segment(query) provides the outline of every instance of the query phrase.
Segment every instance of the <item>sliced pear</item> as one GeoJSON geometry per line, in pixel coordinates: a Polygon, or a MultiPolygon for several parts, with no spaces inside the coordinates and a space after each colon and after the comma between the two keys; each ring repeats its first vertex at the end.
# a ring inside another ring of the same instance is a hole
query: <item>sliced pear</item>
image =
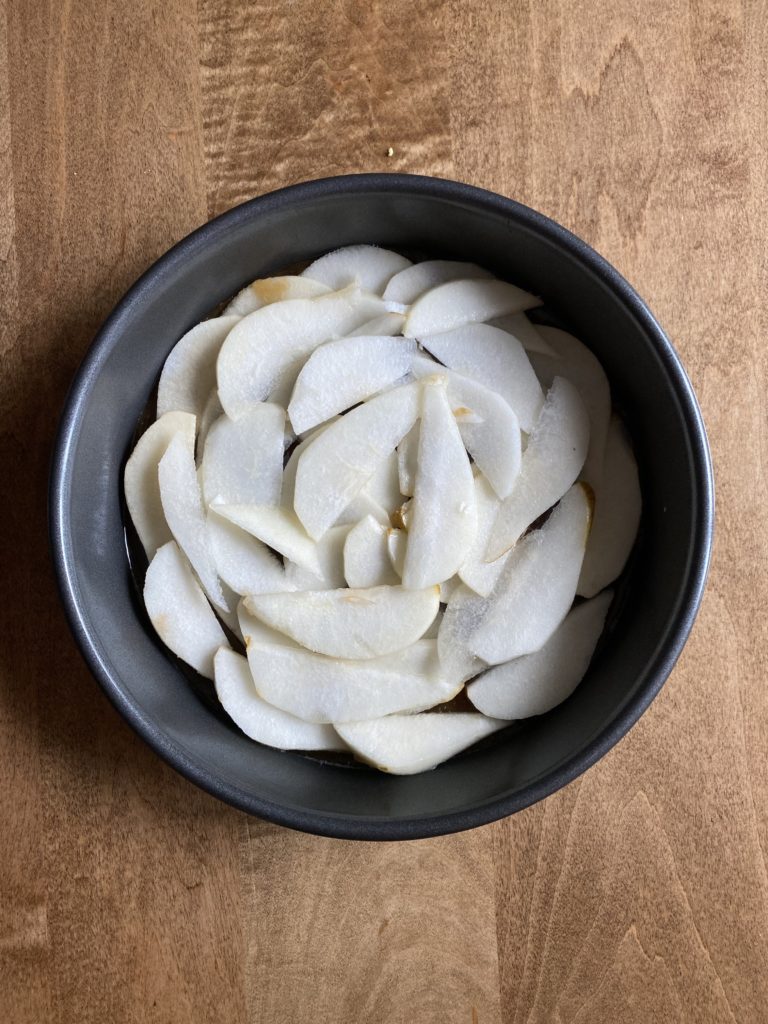
{"type": "Polygon", "coordinates": [[[403,331],[405,336],[421,338],[427,335],[448,331],[471,322],[482,322],[507,314],[521,311],[540,305],[540,300],[512,284],[494,279],[455,280],[431,289],[414,302],[406,319],[403,331]]]}
{"type": "Polygon", "coordinates": [[[281,645],[299,649],[299,645],[286,635],[270,628],[259,619],[248,612],[243,599],[237,605],[237,615],[240,630],[246,650],[253,644],[281,645]]]}
{"type": "Polygon", "coordinates": [[[286,275],[255,280],[240,291],[224,309],[223,315],[245,316],[267,305],[277,302],[296,299],[314,298],[331,290],[328,286],[309,278],[286,275]]]}
{"type": "Polygon", "coordinates": [[[314,652],[332,657],[351,659],[375,658],[401,650],[421,637],[436,615],[439,605],[438,587],[430,587],[420,590],[410,590],[397,586],[382,586],[368,589],[344,589],[250,596],[245,599],[246,608],[268,625],[283,632],[314,652]]]}
{"type": "Polygon", "coordinates": [[[216,569],[221,580],[237,594],[242,595],[292,589],[281,563],[263,543],[233,523],[213,512],[209,512],[206,523],[211,552],[216,569]]]}
{"type": "Polygon", "coordinates": [[[389,388],[408,373],[416,347],[414,340],[381,336],[355,336],[328,342],[313,352],[298,375],[288,409],[288,413],[295,432],[302,433],[379,392],[389,388]]]}
{"type": "Polygon", "coordinates": [[[461,585],[462,581],[458,574],[456,574],[440,583],[440,601],[441,605],[447,605],[453,593],[457,587],[461,585]]]}
{"type": "Polygon", "coordinates": [[[492,390],[477,382],[447,369],[424,357],[416,356],[412,363],[412,373],[419,379],[436,373],[444,377],[448,384],[448,398],[464,444],[478,467],[485,475],[500,497],[506,497],[512,490],[521,468],[521,438],[518,420],[508,403],[492,390]]]}
{"type": "Polygon", "coordinates": [[[387,550],[391,565],[397,575],[401,580],[403,571],[407,546],[407,534],[404,530],[396,528],[389,528],[387,531],[387,550]]]}
{"type": "Polygon", "coordinates": [[[175,436],[180,435],[190,451],[194,451],[195,431],[195,416],[184,412],[171,412],[163,415],[147,429],[139,440],[126,464],[124,474],[124,492],[128,510],[148,558],[152,558],[156,550],[172,538],[172,533],[166,521],[162,506],[158,474],[159,462],[175,436]]]}
{"type": "Polygon", "coordinates": [[[488,597],[493,590],[509,555],[508,552],[494,562],[489,563],[484,560],[487,543],[498,513],[500,501],[483,474],[477,474],[474,481],[476,503],[478,515],[478,526],[476,536],[459,570],[460,579],[479,595],[488,597]]]}
{"type": "Polygon", "coordinates": [[[545,645],[538,651],[504,663],[490,669],[467,687],[467,695],[478,710],[489,716],[505,720],[522,719],[547,712],[569,697],[585,674],[604,626],[605,620],[613,595],[611,591],[606,592],[573,608],[545,645]]]}
{"type": "Polygon", "coordinates": [[[402,496],[412,496],[415,480],[418,451],[418,442],[419,426],[417,422],[404,437],[397,448],[399,487],[402,496]]]}
{"type": "Polygon", "coordinates": [[[480,323],[470,323],[454,330],[437,334],[431,334],[420,340],[423,346],[444,365],[490,388],[506,400],[515,413],[523,430],[530,433],[540,413],[544,398],[539,382],[521,343],[501,329],[480,323]]]}
{"type": "Polygon", "coordinates": [[[250,738],[269,746],[285,750],[337,750],[346,749],[346,745],[332,726],[306,722],[269,704],[258,695],[246,658],[229,649],[221,647],[214,656],[215,686],[218,698],[224,709],[237,726],[250,738]]]}
{"type": "Polygon", "coordinates": [[[316,552],[320,567],[320,573],[315,573],[287,560],[285,567],[285,574],[290,590],[331,590],[346,586],[344,570],[344,546],[350,530],[350,525],[338,525],[330,528],[316,544],[316,552]]]}
{"type": "Polygon", "coordinates": [[[575,387],[567,379],[556,377],[547,395],[545,404],[523,454],[520,473],[512,490],[501,506],[486,549],[485,560],[494,561],[515,545],[529,525],[552,506],[568,489],[577,478],[583,466],[589,442],[589,421],[586,409],[575,387]]]}
{"type": "Polygon", "coordinates": [[[157,408],[158,418],[171,411],[182,411],[194,414],[197,418],[201,417],[210,393],[216,385],[216,361],[223,342],[233,327],[239,322],[237,317],[221,316],[203,322],[195,326],[180,339],[171,351],[165,362],[158,385],[157,408]]]}
{"type": "Polygon", "coordinates": [[[416,715],[391,715],[373,720],[353,722],[336,726],[338,732],[359,759],[391,774],[408,775],[430,770],[508,724],[476,713],[425,713],[416,715]]]}
{"type": "Polygon", "coordinates": [[[178,433],[168,446],[159,464],[158,474],[162,506],[166,521],[177,543],[191,564],[210,600],[225,613],[230,610],[221,588],[213,559],[206,527],[206,518],[193,453],[186,438],[178,433]]]}
{"type": "Polygon", "coordinates": [[[370,245],[352,245],[331,252],[319,258],[303,271],[302,276],[321,282],[334,289],[340,289],[355,282],[361,289],[381,295],[391,278],[400,271],[411,265],[410,261],[393,251],[370,245]]]}
{"type": "Polygon", "coordinates": [[[257,691],[270,703],[308,722],[324,723],[354,721],[367,714],[376,716],[431,707],[451,699],[457,692],[457,686],[447,682],[441,673],[434,640],[420,640],[395,654],[363,661],[328,658],[300,648],[251,640],[247,648],[248,661],[257,691]]]}
{"type": "Polygon", "coordinates": [[[151,622],[162,641],[171,651],[205,677],[214,679],[213,658],[218,648],[228,646],[226,638],[187,561],[174,541],[169,541],[157,550],[147,570],[143,593],[145,605],[151,622]]]}
{"type": "Polygon", "coordinates": [[[344,509],[335,522],[333,526],[353,526],[369,514],[384,526],[388,525],[390,521],[389,513],[372,497],[363,489],[344,509]]]}
{"type": "Polygon", "coordinates": [[[492,274],[473,263],[445,260],[431,260],[414,264],[393,276],[388,283],[383,294],[384,301],[392,301],[409,305],[426,292],[437,286],[451,281],[490,278],[492,274]]]}
{"type": "Polygon", "coordinates": [[[365,486],[361,494],[365,494],[374,501],[389,514],[399,507],[403,501],[403,497],[400,491],[397,453],[393,450],[390,455],[383,460],[376,471],[365,486]]]}
{"type": "Polygon", "coordinates": [[[455,574],[473,541],[477,527],[474,484],[471,466],[447,397],[447,383],[443,377],[436,376],[424,380],[417,466],[403,573],[403,587],[418,590],[440,583],[455,574]]]}
{"type": "Polygon", "coordinates": [[[218,397],[218,391],[215,386],[208,397],[199,421],[198,433],[196,447],[196,452],[197,462],[201,463],[208,434],[213,423],[223,415],[223,409],[218,397]]]}
{"type": "Polygon", "coordinates": [[[355,525],[346,536],[343,555],[344,563],[344,575],[349,588],[367,588],[398,584],[400,580],[391,563],[388,551],[388,529],[369,514],[355,525]]]}
{"type": "Polygon", "coordinates": [[[541,528],[528,534],[513,550],[490,598],[487,612],[469,642],[470,650],[489,664],[496,664],[540,650],[564,619],[573,601],[584,555],[591,519],[591,497],[584,484],[576,484],[566,494],[541,528]]]}
{"type": "Polygon", "coordinates": [[[640,521],[642,502],[636,461],[623,424],[618,417],[613,416],[609,426],[600,481],[595,497],[594,517],[577,591],[581,596],[592,597],[620,575],[633,547],[640,521]]]}
{"type": "Polygon", "coordinates": [[[204,499],[207,505],[215,501],[227,504],[277,505],[280,499],[283,465],[285,413],[281,407],[270,403],[256,403],[235,421],[224,415],[211,426],[206,442],[201,467],[201,479],[204,499]]]}
{"type": "Polygon", "coordinates": [[[230,332],[221,348],[217,362],[217,376],[220,400],[227,415],[236,420],[251,404],[271,398],[279,404],[286,405],[297,375],[307,357],[323,342],[342,335],[382,311],[382,300],[353,286],[340,292],[332,292],[314,299],[298,299],[268,305],[241,319],[230,332]]]}
{"type": "Polygon", "coordinates": [[[412,426],[419,413],[420,386],[414,383],[394,389],[368,401],[329,426],[308,445],[299,458],[296,474],[294,505],[296,513],[310,536],[316,540],[337,520],[346,507],[362,489],[412,426]]]}
{"type": "Polygon", "coordinates": [[[488,666],[469,648],[470,641],[484,619],[489,609],[489,599],[481,597],[465,585],[461,584],[455,588],[449,597],[438,633],[438,652],[442,668],[448,678],[459,685],[476,675],[488,666]]]}
{"type": "Polygon", "coordinates": [[[432,623],[425,632],[422,637],[422,640],[430,639],[435,640],[437,639],[444,612],[441,607],[432,623]]]}
{"type": "Polygon", "coordinates": [[[541,334],[539,328],[529,320],[525,313],[514,313],[488,321],[493,326],[499,328],[511,334],[522,344],[526,351],[551,356],[555,355],[554,351],[541,334]]]}
{"type": "Polygon", "coordinates": [[[242,505],[226,505],[212,504],[211,510],[244,530],[287,558],[313,573],[320,575],[322,571],[315,544],[308,536],[294,515],[288,510],[278,507],[242,505]]]}
{"type": "Polygon", "coordinates": [[[378,316],[349,332],[347,337],[366,336],[396,336],[401,334],[406,317],[401,313],[387,312],[378,316]]]}

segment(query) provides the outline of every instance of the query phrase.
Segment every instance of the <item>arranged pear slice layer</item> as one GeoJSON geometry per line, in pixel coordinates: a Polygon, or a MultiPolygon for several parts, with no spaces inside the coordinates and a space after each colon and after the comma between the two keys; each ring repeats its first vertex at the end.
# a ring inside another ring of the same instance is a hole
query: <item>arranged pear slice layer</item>
{"type": "Polygon", "coordinates": [[[294,505],[296,513],[310,536],[317,540],[336,521],[345,508],[360,491],[409,430],[419,414],[419,384],[409,384],[385,393],[356,408],[329,426],[308,445],[299,458],[296,474],[294,505]]]}
{"type": "Polygon", "coordinates": [[[595,497],[595,508],[592,526],[577,591],[581,596],[592,597],[618,577],[625,565],[635,541],[641,514],[641,495],[636,461],[622,422],[614,415],[609,426],[600,481],[595,497]]]}
{"type": "Polygon", "coordinates": [[[573,603],[589,531],[591,512],[591,499],[584,485],[578,484],[569,490],[541,528],[528,534],[513,550],[490,598],[487,612],[469,643],[470,650],[490,664],[497,664],[539,650],[559,626],[573,603]]]}
{"type": "Polygon", "coordinates": [[[399,254],[389,250],[370,245],[353,245],[336,250],[321,257],[304,270],[302,276],[321,282],[333,289],[340,289],[355,282],[361,289],[381,295],[391,278],[397,273],[410,266],[411,262],[399,254]]]}
{"type": "Polygon", "coordinates": [[[233,327],[239,322],[236,316],[222,316],[205,321],[194,327],[178,341],[165,361],[158,386],[157,407],[158,418],[171,411],[183,411],[201,417],[210,394],[216,385],[216,361],[223,342],[233,327]]]}
{"type": "Polygon", "coordinates": [[[450,281],[490,278],[490,273],[473,263],[444,260],[433,260],[417,263],[401,271],[391,278],[382,294],[385,301],[392,301],[409,305],[429,290],[450,281]]]}
{"type": "Polygon", "coordinates": [[[523,454],[520,473],[511,492],[502,504],[488,543],[485,558],[489,561],[494,561],[515,545],[529,525],[552,506],[564,494],[577,478],[583,465],[589,442],[589,421],[585,407],[574,386],[567,379],[556,377],[547,395],[544,406],[523,454]]]}
{"type": "Polygon", "coordinates": [[[344,573],[347,585],[352,588],[367,588],[398,584],[400,580],[391,563],[388,550],[388,529],[370,515],[359,521],[349,532],[346,537],[343,551],[344,573]]]}
{"type": "Polygon", "coordinates": [[[415,341],[382,336],[359,336],[344,338],[326,343],[313,352],[298,375],[287,413],[296,432],[302,433],[396,383],[408,373],[416,348],[415,341]]]}
{"type": "Polygon", "coordinates": [[[391,774],[402,775],[414,774],[435,768],[439,764],[502,728],[508,723],[474,713],[427,713],[415,715],[393,715],[372,720],[337,725],[338,733],[361,760],[391,774]]]}
{"type": "Polygon", "coordinates": [[[309,278],[286,275],[255,280],[240,291],[224,309],[224,315],[245,316],[267,305],[287,300],[313,298],[326,293],[331,290],[328,286],[309,278]]]}
{"type": "Polygon", "coordinates": [[[438,584],[452,576],[459,568],[474,538],[477,527],[474,482],[471,466],[447,398],[447,383],[443,377],[424,379],[417,467],[403,574],[403,587],[416,590],[438,584]]]}
{"type": "Polygon", "coordinates": [[[285,750],[306,750],[313,751],[346,749],[346,745],[332,726],[306,722],[268,703],[258,695],[246,658],[229,649],[221,647],[214,656],[215,685],[217,696],[224,709],[237,726],[250,738],[269,746],[285,750]]]}
{"type": "Polygon", "coordinates": [[[447,682],[441,673],[434,640],[421,640],[395,654],[363,661],[328,658],[300,648],[252,641],[247,648],[248,661],[256,688],[260,695],[272,704],[308,722],[325,723],[355,721],[365,714],[375,717],[399,711],[421,710],[450,700],[456,694],[458,687],[447,682]]]}
{"type": "Polygon", "coordinates": [[[348,659],[369,659],[399,651],[419,639],[434,619],[439,607],[438,587],[411,591],[399,586],[381,586],[367,589],[347,589],[254,595],[245,598],[246,609],[268,625],[283,632],[311,651],[332,657],[348,659]]]}
{"type": "Polygon", "coordinates": [[[139,440],[126,464],[124,474],[124,493],[128,510],[148,558],[152,558],[158,548],[172,539],[171,530],[166,521],[162,506],[158,473],[159,462],[175,436],[179,435],[189,450],[194,452],[195,434],[195,416],[184,412],[171,412],[163,415],[148,428],[139,440]]]}
{"type": "Polygon", "coordinates": [[[547,712],[570,696],[585,674],[604,626],[605,620],[613,595],[609,590],[597,597],[574,607],[544,646],[538,651],[504,663],[490,669],[467,686],[467,695],[477,709],[486,715],[500,719],[522,719],[547,712]]]}
{"type": "Polygon", "coordinates": [[[282,564],[263,543],[212,510],[207,517],[206,525],[212,558],[219,577],[231,590],[240,595],[280,591],[292,589],[282,564]]]}
{"type": "Polygon", "coordinates": [[[291,561],[296,563],[311,572],[319,575],[322,571],[315,544],[307,535],[294,515],[285,509],[265,506],[235,505],[219,505],[215,504],[211,506],[212,512],[225,518],[261,541],[291,561]]]}
{"type": "Polygon", "coordinates": [[[203,494],[206,504],[216,501],[227,504],[277,505],[280,499],[283,465],[285,413],[281,407],[271,403],[257,403],[233,421],[226,416],[220,417],[211,427],[207,437],[201,467],[201,478],[203,494]]]}
{"type": "Polygon", "coordinates": [[[421,338],[426,335],[448,331],[471,322],[481,322],[510,313],[522,311],[540,305],[540,300],[512,284],[494,279],[455,280],[434,288],[422,295],[412,306],[406,320],[403,331],[405,336],[421,338]]]}
{"type": "Polygon", "coordinates": [[[143,594],[145,605],[151,622],[161,640],[176,655],[206,678],[214,679],[213,659],[215,652],[222,646],[228,646],[224,633],[189,565],[174,541],[170,541],[158,549],[147,570],[143,594]]]}

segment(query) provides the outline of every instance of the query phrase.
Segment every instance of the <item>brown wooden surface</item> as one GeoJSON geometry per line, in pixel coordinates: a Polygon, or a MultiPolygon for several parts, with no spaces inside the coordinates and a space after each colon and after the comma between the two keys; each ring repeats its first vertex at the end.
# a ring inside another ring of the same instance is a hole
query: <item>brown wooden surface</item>
{"type": "Polygon", "coordinates": [[[528,0],[410,0],[131,0],[0,0],[0,478],[3,482],[0,548],[0,1020],[7,1022],[177,1022],[627,1024],[768,1021],[768,798],[767,459],[768,6],[731,0],[528,0]],[[385,169],[452,175],[521,199],[566,224],[603,252],[641,290],[679,347],[700,396],[712,440],[718,487],[718,530],[711,582],[693,637],[661,697],[618,748],[567,790],[512,819],[464,835],[410,844],[356,845],[303,836],[241,816],[193,788],[157,760],[109,707],[74,651],[51,581],[46,542],[46,474],[51,441],[66,387],[97,325],[136,274],[188,230],[243,199],[292,181],[332,173],[385,169]]]}

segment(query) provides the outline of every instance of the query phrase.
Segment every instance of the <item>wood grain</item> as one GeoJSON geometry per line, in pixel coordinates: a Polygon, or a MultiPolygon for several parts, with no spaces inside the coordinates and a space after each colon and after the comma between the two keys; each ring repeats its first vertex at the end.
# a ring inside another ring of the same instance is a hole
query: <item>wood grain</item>
{"type": "Polygon", "coordinates": [[[247,3],[243,0],[17,2],[0,8],[0,470],[14,490],[1,507],[0,596],[5,617],[0,656],[0,823],[0,1019],[16,1022],[257,1021],[602,1024],[768,1021],[768,698],[766,459],[768,160],[768,5],[754,0],[614,0],[609,4],[488,0],[247,3]],[[70,642],[51,581],[45,541],[45,488],[50,445],[65,389],[98,323],[137,273],[190,228],[251,195],[306,177],[360,170],[400,170],[456,176],[521,199],[562,221],[601,250],[645,295],[685,357],[712,439],[719,498],[716,550],[708,593],[690,643],[662,694],[628,737],[579,782],[514,818],[465,835],[411,844],[355,845],[302,836],[239,815],[188,786],[145,749],[99,695],[70,642]]]}

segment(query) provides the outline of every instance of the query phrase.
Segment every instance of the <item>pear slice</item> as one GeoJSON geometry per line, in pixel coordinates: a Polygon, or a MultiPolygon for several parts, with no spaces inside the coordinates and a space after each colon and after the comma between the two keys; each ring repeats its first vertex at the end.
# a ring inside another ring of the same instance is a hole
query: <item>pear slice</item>
{"type": "Polygon", "coordinates": [[[387,517],[403,503],[403,496],[400,491],[397,453],[394,449],[381,463],[376,471],[365,486],[361,493],[373,500],[380,507],[386,510],[387,517]]]}
{"type": "Polygon", "coordinates": [[[455,588],[449,597],[438,633],[438,650],[441,666],[448,679],[460,685],[480,672],[488,666],[469,648],[470,640],[486,616],[489,608],[489,599],[480,596],[462,583],[455,588]]]}
{"type": "Polygon", "coordinates": [[[171,651],[206,678],[213,679],[213,658],[217,649],[228,646],[226,638],[187,561],[174,541],[169,541],[158,549],[151,561],[146,574],[143,595],[148,615],[159,637],[171,651]]]}
{"type": "Polygon", "coordinates": [[[385,300],[409,305],[426,292],[440,285],[451,281],[487,278],[492,276],[489,272],[475,264],[466,262],[446,260],[431,260],[417,263],[399,272],[390,279],[382,295],[385,300]]]}
{"type": "Polygon", "coordinates": [[[246,650],[253,644],[280,645],[300,649],[299,645],[286,635],[270,628],[259,619],[249,613],[245,605],[245,601],[241,600],[237,607],[237,615],[240,630],[246,650]]]}
{"type": "Polygon", "coordinates": [[[165,361],[158,385],[157,406],[158,418],[171,411],[182,411],[194,414],[197,418],[201,417],[210,393],[216,385],[216,361],[223,342],[231,330],[239,321],[237,317],[221,316],[200,323],[187,332],[176,344],[165,361]]]}
{"type": "Polygon", "coordinates": [[[472,323],[441,334],[431,334],[420,340],[423,346],[444,365],[496,391],[513,409],[523,430],[527,432],[531,431],[540,413],[544,398],[539,382],[521,343],[504,331],[486,324],[472,323]]]}
{"type": "Polygon", "coordinates": [[[329,658],[300,648],[251,640],[247,648],[248,661],[257,691],[270,703],[306,721],[320,723],[355,721],[366,715],[385,715],[393,712],[419,710],[449,701],[456,694],[458,687],[447,682],[441,673],[434,640],[420,640],[395,654],[363,661],[329,658]]]}
{"type": "Polygon", "coordinates": [[[306,722],[267,703],[257,693],[246,658],[230,649],[221,647],[214,656],[215,686],[218,698],[224,709],[237,726],[250,738],[269,746],[284,750],[339,750],[347,748],[332,726],[306,722]]]}
{"type": "Polygon", "coordinates": [[[632,550],[640,521],[642,502],[636,461],[622,421],[613,415],[609,427],[600,481],[595,497],[594,517],[577,591],[581,596],[592,597],[620,575],[632,550]]]}
{"type": "Polygon", "coordinates": [[[402,579],[404,565],[407,546],[407,534],[404,530],[396,528],[388,528],[386,537],[387,543],[387,550],[391,565],[399,579],[402,579]]]}
{"type": "Polygon", "coordinates": [[[288,413],[295,432],[302,433],[379,392],[389,388],[408,373],[416,347],[414,340],[381,336],[355,336],[328,342],[313,352],[298,375],[288,409],[288,413]]]}
{"type": "Polygon", "coordinates": [[[505,720],[522,719],[546,713],[570,696],[585,674],[604,626],[605,620],[613,595],[611,591],[605,591],[598,596],[573,608],[545,645],[538,651],[509,661],[490,669],[467,687],[467,695],[477,709],[486,715],[505,720]]]}
{"type": "Polygon", "coordinates": [[[348,586],[352,588],[367,588],[398,584],[400,580],[391,563],[388,551],[388,529],[368,514],[349,531],[345,541],[343,554],[344,564],[344,575],[348,586]]]}
{"type": "Polygon", "coordinates": [[[158,475],[158,467],[160,460],[175,436],[180,435],[189,449],[194,451],[195,433],[195,416],[184,412],[171,412],[163,415],[150,426],[140,438],[126,464],[124,474],[124,493],[128,510],[148,558],[152,558],[158,548],[173,538],[163,512],[158,475]]]}
{"type": "Polygon", "coordinates": [[[309,538],[296,518],[289,510],[278,507],[243,505],[227,505],[211,504],[211,511],[225,518],[278,552],[286,558],[313,573],[320,575],[322,570],[318,557],[315,543],[309,538]]]}
{"type": "Polygon", "coordinates": [[[220,418],[223,414],[223,409],[219,400],[217,388],[214,386],[206,402],[199,421],[196,448],[196,456],[198,464],[202,461],[205,445],[209,431],[214,422],[220,418]]]}
{"type": "Polygon", "coordinates": [[[193,453],[186,438],[178,433],[170,443],[159,463],[158,474],[162,506],[166,521],[177,543],[191,564],[210,600],[219,608],[225,612],[229,611],[226,599],[221,588],[212,555],[206,527],[206,518],[193,453]]]}
{"type": "Polygon", "coordinates": [[[543,409],[522,456],[521,470],[513,489],[501,506],[486,549],[485,560],[494,561],[515,545],[529,525],[552,506],[568,489],[578,477],[584,463],[589,441],[589,421],[586,409],[575,387],[565,378],[556,377],[547,395],[543,409]]]}
{"type": "Polygon", "coordinates": [[[410,590],[397,586],[382,586],[368,589],[344,589],[248,596],[245,600],[246,608],[268,625],[283,632],[314,652],[332,657],[351,659],[375,658],[401,650],[420,638],[435,617],[439,604],[438,587],[430,587],[420,590],[410,590]]]}
{"type": "Polygon", "coordinates": [[[464,445],[472,456],[478,469],[482,471],[500,497],[506,497],[512,490],[521,468],[521,438],[518,420],[508,403],[492,390],[477,382],[445,368],[422,356],[413,359],[411,370],[417,379],[438,374],[446,379],[448,384],[448,396],[464,445]]]}
{"type": "Polygon", "coordinates": [[[541,528],[528,534],[513,550],[490,598],[487,612],[469,642],[470,650],[489,664],[496,664],[537,651],[546,643],[563,620],[573,602],[589,532],[591,513],[591,493],[584,484],[576,484],[566,494],[541,528]]]}
{"type": "Polygon", "coordinates": [[[338,732],[359,759],[379,769],[395,775],[409,775],[429,770],[505,726],[507,722],[494,720],[483,715],[469,712],[449,714],[441,713],[410,715],[393,715],[371,720],[336,725],[338,732]]]}
{"type": "Polygon", "coordinates": [[[274,592],[293,589],[286,578],[283,566],[273,553],[260,541],[231,522],[212,511],[207,516],[206,524],[212,557],[220,579],[237,594],[242,595],[255,593],[274,592]]]}
{"type": "Polygon", "coordinates": [[[431,289],[414,302],[406,319],[403,331],[404,336],[421,338],[426,335],[448,331],[471,322],[481,322],[507,314],[521,311],[540,305],[540,300],[512,284],[494,279],[455,280],[431,289]]]}
{"type": "Polygon", "coordinates": [[[352,245],[331,252],[319,258],[303,271],[302,276],[324,283],[333,289],[340,289],[352,283],[367,291],[381,295],[390,279],[397,273],[410,266],[411,262],[393,251],[370,245],[352,245]]]}
{"type": "Polygon", "coordinates": [[[345,543],[351,527],[347,524],[331,527],[316,544],[316,552],[320,567],[320,573],[312,572],[303,567],[286,560],[285,571],[286,580],[290,585],[286,589],[296,591],[337,589],[346,586],[344,570],[344,553],[345,543]]]}
{"type": "Polygon", "coordinates": [[[404,313],[386,312],[370,320],[349,332],[347,337],[368,336],[385,336],[392,337],[401,335],[405,319],[404,313]]]}
{"type": "Polygon", "coordinates": [[[219,353],[217,367],[219,397],[225,412],[234,420],[252,404],[272,397],[277,404],[286,405],[297,375],[307,357],[323,342],[342,335],[382,311],[383,301],[352,286],[340,292],[332,292],[314,299],[299,299],[267,305],[241,319],[229,333],[219,353]]]}
{"type": "Polygon", "coordinates": [[[549,356],[554,356],[555,352],[540,333],[539,327],[531,322],[525,313],[520,312],[506,315],[489,321],[490,325],[501,329],[514,336],[522,345],[527,352],[543,354],[549,356]]]}
{"type": "Polygon", "coordinates": [[[223,315],[245,316],[267,305],[277,302],[296,299],[313,298],[331,291],[328,286],[312,279],[299,276],[284,275],[255,280],[240,291],[224,309],[223,315]]]}
{"type": "Polygon", "coordinates": [[[417,422],[404,437],[398,446],[397,451],[399,486],[401,494],[409,497],[413,495],[418,455],[418,444],[419,426],[417,422]]]}
{"type": "Polygon", "coordinates": [[[424,379],[417,468],[403,573],[403,587],[418,590],[440,583],[455,574],[464,558],[477,530],[474,483],[471,466],[447,397],[447,382],[440,376],[424,379]]]}
{"type": "Polygon", "coordinates": [[[595,490],[599,485],[607,434],[611,413],[611,398],[609,382],[599,360],[585,345],[571,334],[553,327],[542,326],[537,329],[556,354],[552,362],[544,356],[532,356],[531,360],[538,375],[546,384],[557,375],[570,380],[580,394],[589,415],[590,427],[590,441],[582,476],[595,490]]]}
{"type": "Polygon", "coordinates": [[[509,555],[509,551],[494,562],[488,563],[484,558],[488,540],[500,508],[500,501],[483,475],[479,474],[474,478],[475,494],[478,517],[478,526],[475,539],[459,569],[459,575],[462,581],[478,594],[487,597],[493,590],[509,555]]]}
{"type": "Polygon", "coordinates": [[[310,536],[316,540],[335,522],[409,430],[419,414],[420,385],[412,383],[384,393],[356,408],[328,427],[308,445],[299,458],[296,474],[294,504],[295,511],[310,536]]]}
{"type": "Polygon", "coordinates": [[[211,426],[206,442],[201,467],[201,481],[205,503],[277,505],[280,499],[283,466],[285,413],[281,407],[268,403],[257,403],[235,420],[223,415],[211,426]]]}

